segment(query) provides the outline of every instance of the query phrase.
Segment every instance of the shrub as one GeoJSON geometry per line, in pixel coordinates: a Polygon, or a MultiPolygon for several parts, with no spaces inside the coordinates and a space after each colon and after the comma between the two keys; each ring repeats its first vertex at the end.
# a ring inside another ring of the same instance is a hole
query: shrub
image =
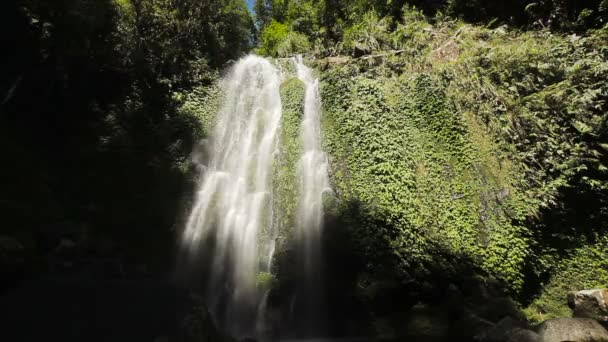
{"type": "Polygon", "coordinates": [[[346,29],[344,33],[343,44],[344,53],[350,53],[355,46],[360,46],[370,51],[376,51],[385,48],[392,48],[390,30],[390,17],[379,18],[377,12],[371,11],[363,15],[361,21],[346,29]]]}
{"type": "Polygon", "coordinates": [[[290,31],[285,37],[279,44],[276,49],[276,55],[279,57],[287,57],[292,56],[296,54],[301,54],[307,52],[311,50],[311,44],[308,39],[306,35],[294,31],[290,31]]]}
{"type": "Polygon", "coordinates": [[[258,52],[263,55],[277,57],[278,55],[278,48],[281,43],[286,39],[290,32],[289,26],[285,24],[273,20],[263,31],[261,35],[260,42],[260,47],[258,52]]]}

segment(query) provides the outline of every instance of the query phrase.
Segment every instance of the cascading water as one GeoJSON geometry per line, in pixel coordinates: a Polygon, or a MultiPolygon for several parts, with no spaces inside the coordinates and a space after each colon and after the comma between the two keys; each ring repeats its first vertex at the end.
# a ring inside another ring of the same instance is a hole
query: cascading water
{"type": "Polygon", "coordinates": [[[270,262],[275,236],[272,217],[272,170],[278,142],[278,133],[282,113],[279,89],[281,81],[278,70],[268,61],[260,57],[248,56],[237,62],[225,79],[226,96],[215,130],[207,147],[208,160],[205,166],[201,165],[202,172],[195,203],[182,236],[182,247],[191,256],[198,255],[201,249],[212,248],[212,261],[207,289],[209,306],[225,329],[239,335],[251,333],[255,328],[257,308],[263,295],[257,287],[257,277],[260,272],[269,272],[270,262]]]}
{"type": "Polygon", "coordinates": [[[321,307],[322,279],[320,279],[322,258],[321,241],[324,211],[323,200],[323,194],[331,191],[328,174],[328,158],[321,148],[321,99],[319,91],[319,81],[313,75],[312,70],[305,65],[301,56],[297,56],[295,60],[297,71],[297,76],[305,85],[304,113],[301,125],[301,131],[302,155],[298,163],[299,201],[296,224],[298,244],[303,265],[303,278],[305,283],[303,289],[300,293],[308,304],[307,313],[313,329],[322,329],[318,325],[322,320],[320,315],[321,307]]]}
{"type": "MultiPolygon", "coordinates": [[[[259,285],[258,280],[269,276],[277,236],[278,214],[273,213],[273,167],[278,150],[282,109],[279,89],[282,80],[278,69],[261,57],[247,56],[234,65],[224,80],[225,98],[214,132],[205,146],[205,158],[197,154],[201,171],[195,202],[182,237],[182,248],[188,257],[208,266],[206,283],[207,303],[222,328],[237,336],[265,333],[268,329],[265,318],[270,290],[259,285]]],[[[299,285],[290,301],[291,312],[296,301],[301,308],[294,320],[301,323],[298,328],[309,331],[316,328],[314,321],[320,319],[320,295],[321,231],[323,223],[323,193],[330,191],[327,156],[321,149],[321,102],[318,84],[310,69],[303,64],[302,57],[295,59],[298,77],[305,85],[304,113],[300,129],[302,155],[297,166],[297,181],[299,185],[298,207],[295,231],[299,285]]]]}
{"type": "Polygon", "coordinates": [[[298,165],[299,199],[297,226],[299,237],[304,244],[306,272],[315,273],[315,260],[319,255],[321,231],[323,223],[323,194],[331,191],[328,174],[328,162],[326,154],[321,150],[321,102],[318,79],[313,78],[312,70],[303,63],[302,56],[295,58],[297,69],[297,76],[305,85],[304,115],[301,125],[301,138],[303,153],[298,165]]]}

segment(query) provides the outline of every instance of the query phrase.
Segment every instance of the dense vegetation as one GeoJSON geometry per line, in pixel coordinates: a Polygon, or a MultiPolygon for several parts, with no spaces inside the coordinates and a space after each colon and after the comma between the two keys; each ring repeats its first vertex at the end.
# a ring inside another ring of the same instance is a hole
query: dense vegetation
{"type": "Polygon", "coordinates": [[[532,320],[567,314],[565,293],[576,288],[606,286],[604,241],[606,216],[606,150],[607,51],[606,4],[600,1],[585,5],[553,1],[530,3],[514,1],[492,2],[316,1],[256,1],[256,20],[261,31],[259,53],[277,57],[310,52],[318,59],[325,111],[324,127],[326,147],[332,158],[332,176],[340,204],[337,210],[350,228],[352,247],[359,259],[366,261],[359,276],[359,289],[372,288],[381,281],[423,297],[445,291],[438,285],[462,281],[463,264],[468,264],[475,272],[499,279],[524,307],[533,302],[526,312],[532,320]]]}
{"type": "MultiPolygon", "coordinates": [[[[583,3],[575,1],[549,0],[532,1],[516,0],[491,1],[479,0],[472,1],[462,0],[363,0],[351,1],[329,0],[256,0],[254,8],[258,27],[260,31],[261,52],[275,56],[285,56],[295,52],[309,52],[311,45],[318,54],[327,55],[350,53],[354,43],[366,43],[367,48],[378,49],[383,47],[377,44],[378,34],[385,30],[395,31],[411,7],[417,8],[432,21],[441,21],[441,17],[461,18],[466,21],[495,26],[507,24],[517,27],[541,29],[547,28],[565,32],[570,31],[583,32],[590,28],[599,28],[606,24],[608,12],[608,2],[601,0],[594,0],[583,3]],[[369,26],[373,23],[379,26],[369,26]]],[[[398,45],[407,42],[407,38],[397,34],[391,37],[390,45],[398,45]]]]}
{"type": "Polygon", "coordinates": [[[184,192],[189,190],[189,154],[203,133],[198,119],[188,111],[181,110],[183,103],[189,103],[185,91],[195,93],[216,80],[219,69],[229,60],[238,58],[250,49],[255,28],[248,9],[242,1],[100,0],[59,1],[12,0],[3,2],[1,6],[5,53],[2,57],[0,136],[3,160],[0,211],[4,219],[3,232],[16,235],[32,250],[37,235],[48,226],[74,226],[95,236],[101,235],[121,243],[126,254],[137,261],[169,265],[173,262],[170,250],[174,240],[172,230],[178,229],[184,192]]]}
{"type": "MultiPolygon", "coordinates": [[[[533,294],[559,263],[577,247],[595,243],[597,236],[605,235],[605,151],[602,147],[606,91],[605,78],[606,56],[596,49],[596,39],[605,39],[603,31],[574,42],[548,33],[511,34],[498,30],[481,29],[455,22],[435,26],[415,22],[411,25],[427,27],[430,31],[411,40],[418,49],[387,57],[376,67],[368,65],[375,58],[342,65],[329,64],[325,83],[328,150],[337,158],[335,178],[345,195],[367,204],[372,221],[362,227],[363,241],[374,241],[374,236],[384,243],[387,254],[377,258],[378,265],[386,265],[386,259],[393,259],[406,277],[423,278],[431,269],[451,264],[432,256],[436,246],[469,256],[488,273],[501,279],[522,299],[533,294]]],[[[604,286],[608,278],[591,281],[587,286],[604,286]]],[[[384,249],[367,246],[373,254],[384,249]]],[[[598,261],[606,254],[598,253],[598,261]]]]}
{"type": "MultiPolygon", "coordinates": [[[[322,80],[324,144],[330,160],[335,196],[328,200],[327,275],[335,317],[350,311],[381,313],[406,310],[418,301],[441,300],[451,283],[465,290],[471,281],[498,281],[532,321],[566,314],[566,291],[608,285],[608,126],[608,1],[522,0],[485,1],[445,0],[256,0],[253,17],[242,0],[80,0],[74,1],[6,0],[0,5],[5,52],[0,59],[0,147],[5,167],[1,168],[0,212],[4,220],[0,234],[16,237],[31,251],[28,270],[38,269],[44,253],[37,240],[49,225],[75,226],[91,235],[112,238],[122,246],[126,258],[167,269],[173,263],[175,234],[181,227],[194,175],[190,154],[210,131],[223,92],[217,82],[222,68],[250,51],[277,58],[304,52],[322,80]]],[[[290,78],[281,87],[284,110],[282,155],[278,163],[279,207],[286,214],[281,225],[289,228],[295,210],[294,167],[299,146],[297,140],[302,91],[300,82],[290,78]]],[[[294,282],[287,242],[277,254],[276,276],[260,275],[260,282],[271,283],[277,296],[294,282]]]]}

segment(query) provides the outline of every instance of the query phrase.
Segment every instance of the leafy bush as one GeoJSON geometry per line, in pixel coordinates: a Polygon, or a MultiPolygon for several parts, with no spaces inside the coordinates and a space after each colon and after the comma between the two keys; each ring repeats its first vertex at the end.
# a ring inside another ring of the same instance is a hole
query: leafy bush
{"type": "Polygon", "coordinates": [[[361,20],[345,30],[343,40],[344,53],[350,53],[355,46],[359,46],[364,49],[371,51],[376,51],[385,48],[391,48],[391,36],[389,32],[390,25],[390,21],[389,17],[379,18],[376,12],[371,11],[366,13],[362,16],[361,20]]]}
{"type": "Polygon", "coordinates": [[[263,55],[277,57],[279,52],[277,50],[280,44],[286,39],[290,32],[290,29],[288,25],[273,20],[266,28],[262,31],[260,41],[259,53],[263,55]]]}
{"type": "Polygon", "coordinates": [[[212,101],[197,104],[196,96],[212,99],[211,94],[201,94],[217,77],[216,69],[247,52],[253,39],[253,21],[244,2],[240,0],[217,1],[207,0],[138,0],[12,1],[0,5],[11,19],[2,22],[3,32],[11,35],[5,48],[16,53],[2,57],[0,135],[10,143],[1,145],[3,155],[18,155],[15,170],[4,170],[1,178],[11,179],[28,168],[28,183],[5,186],[0,202],[17,203],[25,210],[0,208],[8,226],[19,227],[24,235],[32,234],[43,225],[68,219],[76,221],[121,242],[128,241],[130,254],[149,248],[138,256],[153,263],[167,256],[173,247],[170,241],[183,198],[188,188],[188,157],[196,141],[207,132],[201,127],[199,106],[210,108],[212,101]],[[42,162],[39,158],[48,148],[57,151],[42,162]],[[22,200],[18,194],[35,193],[41,191],[45,193],[22,200]],[[151,237],[145,241],[136,238],[144,229],[151,237]],[[33,203],[30,198],[45,198],[39,203],[33,203]],[[41,208],[33,216],[31,207],[41,208]],[[44,180],[42,187],[32,179],[44,180]],[[28,153],[7,154],[9,150],[28,153]],[[93,183],[90,177],[91,173],[97,175],[93,183]],[[16,226],[10,222],[24,222],[16,226]]]}
{"type": "Polygon", "coordinates": [[[286,57],[293,56],[297,54],[302,54],[310,51],[312,47],[306,35],[294,31],[290,31],[285,37],[279,44],[276,49],[277,57],[286,57]]]}
{"type": "Polygon", "coordinates": [[[431,27],[423,13],[415,8],[410,8],[406,6],[403,10],[403,15],[391,35],[393,48],[401,49],[409,49],[413,51],[422,52],[429,42],[430,37],[428,33],[431,27]]]}

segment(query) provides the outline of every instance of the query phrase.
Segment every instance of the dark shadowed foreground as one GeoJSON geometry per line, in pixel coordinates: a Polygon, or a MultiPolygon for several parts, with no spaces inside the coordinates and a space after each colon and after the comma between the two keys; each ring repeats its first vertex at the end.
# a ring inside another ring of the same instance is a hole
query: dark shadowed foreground
{"type": "Polygon", "coordinates": [[[151,341],[164,336],[171,340],[180,340],[180,328],[192,304],[185,293],[178,291],[166,282],[147,280],[102,280],[50,279],[24,285],[17,289],[9,291],[0,297],[0,320],[2,324],[2,340],[7,341],[40,341],[44,340],[57,341],[151,341]]]}

